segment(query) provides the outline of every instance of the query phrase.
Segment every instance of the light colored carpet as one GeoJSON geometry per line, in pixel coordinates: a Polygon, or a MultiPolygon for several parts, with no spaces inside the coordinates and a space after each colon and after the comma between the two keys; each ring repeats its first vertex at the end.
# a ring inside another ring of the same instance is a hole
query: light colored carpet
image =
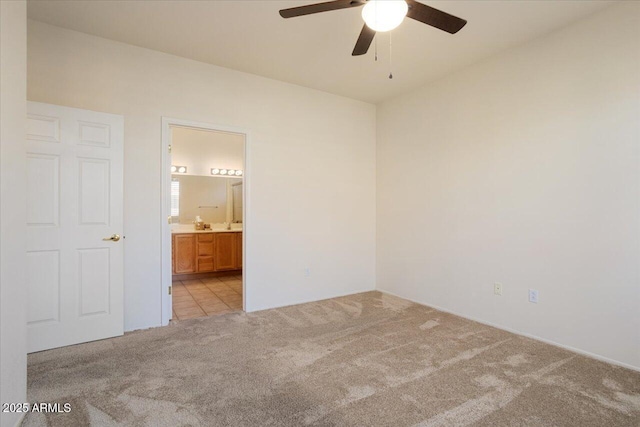
{"type": "Polygon", "coordinates": [[[73,409],[69,414],[31,414],[25,419],[24,426],[301,426],[305,425],[328,426],[640,426],[640,373],[603,363],[545,344],[377,292],[367,293],[251,314],[237,313],[217,317],[181,321],[168,327],[130,333],[122,337],[29,355],[28,376],[28,397],[31,402],[70,402],[73,409]]]}

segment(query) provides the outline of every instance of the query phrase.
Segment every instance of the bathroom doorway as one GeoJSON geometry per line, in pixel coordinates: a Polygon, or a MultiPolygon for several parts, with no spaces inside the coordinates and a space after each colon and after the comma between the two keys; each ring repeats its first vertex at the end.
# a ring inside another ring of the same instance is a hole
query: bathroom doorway
{"type": "Polygon", "coordinates": [[[247,177],[246,160],[247,132],[236,129],[172,119],[163,119],[163,142],[166,146],[163,162],[163,214],[162,255],[163,259],[162,278],[163,293],[162,304],[162,324],[207,316],[217,316],[243,310],[246,306],[246,285],[245,262],[247,177]]]}

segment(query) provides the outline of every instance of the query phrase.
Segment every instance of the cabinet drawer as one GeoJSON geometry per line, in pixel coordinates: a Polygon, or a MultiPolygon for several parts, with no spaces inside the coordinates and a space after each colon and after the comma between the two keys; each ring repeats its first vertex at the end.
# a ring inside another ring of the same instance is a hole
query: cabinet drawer
{"type": "Polygon", "coordinates": [[[212,256],[208,256],[210,257],[198,257],[198,262],[197,260],[198,268],[198,272],[207,272],[214,271],[214,260],[212,256]]]}
{"type": "Polygon", "coordinates": [[[197,253],[198,251],[198,256],[213,256],[214,254],[214,246],[213,242],[209,243],[206,243],[198,242],[198,246],[197,253]]]}
{"type": "Polygon", "coordinates": [[[213,242],[214,238],[214,237],[213,233],[201,233],[203,234],[198,234],[198,242],[201,243],[206,243],[213,242]]]}

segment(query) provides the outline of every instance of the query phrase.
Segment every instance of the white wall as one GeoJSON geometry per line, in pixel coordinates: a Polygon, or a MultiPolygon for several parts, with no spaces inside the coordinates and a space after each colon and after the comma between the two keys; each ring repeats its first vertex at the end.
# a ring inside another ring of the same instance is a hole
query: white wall
{"type": "Polygon", "coordinates": [[[630,2],[613,6],[595,16],[378,106],[377,149],[377,287],[401,296],[640,368],[640,3],[630,2]],[[527,289],[539,289],[539,304],[528,303],[527,289]],[[503,283],[503,297],[493,296],[493,282],[503,283]]]}
{"type": "Polygon", "coordinates": [[[251,311],[374,289],[375,277],[375,106],[316,91],[30,21],[28,31],[28,96],[30,100],[120,114],[125,116],[125,326],[127,330],[160,325],[161,116],[249,129],[251,133],[248,149],[248,216],[245,225],[247,243],[245,273],[247,281],[247,309],[251,311]],[[311,268],[311,276],[304,277],[304,267],[311,268]]]}
{"type": "Polygon", "coordinates": [[[209,176],[212,168],[240,170],[244,170],[244,144],[245,136],[242,134],[177,127],[173,127],[171,131],[172,137],[172,165],[187,166],[187,175],[200,175],[209,176]]]}
{"type": "MultiPolygon", "coordinates": [[[[26,401],[26,311],[27,301],[25,279],[26,251],[25,243],[26,225],[24,220],[26,212],[25,184],[26,178],[25,136],[26,116],[26,1],[9,2],[0,0],[0,236],[0,402],[17,403],[26,401]]],[[[17,424],[20,414],[2,412],[0,416],[0,426],[12,426],[17,424]]]]}

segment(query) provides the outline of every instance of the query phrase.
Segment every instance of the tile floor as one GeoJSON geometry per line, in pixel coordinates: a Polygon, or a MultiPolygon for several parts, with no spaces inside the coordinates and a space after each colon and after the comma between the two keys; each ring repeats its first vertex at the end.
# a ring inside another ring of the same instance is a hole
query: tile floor
{"type": "Polygon", "coordinates": [[[181,320],[200,317],[217,315],[242,310],[242,275],[180,281],[174,281],[172,285],[173,303],[173,320],[181,320]]]}

